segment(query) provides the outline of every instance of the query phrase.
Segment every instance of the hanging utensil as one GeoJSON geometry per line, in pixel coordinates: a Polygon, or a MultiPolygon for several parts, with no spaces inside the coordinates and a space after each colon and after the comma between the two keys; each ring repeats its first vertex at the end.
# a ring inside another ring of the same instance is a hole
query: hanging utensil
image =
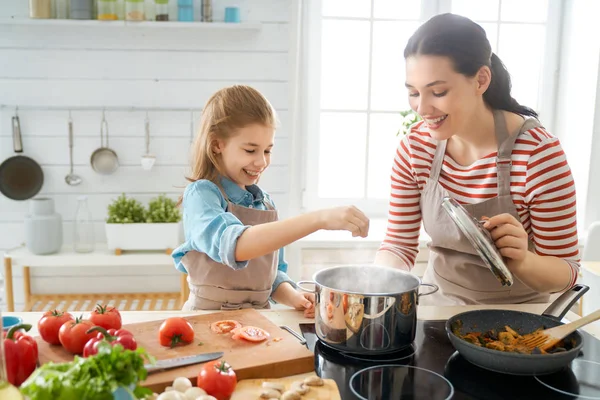
{"type": "Polygon", "coordinates": [[[69,150],[70,168],[70,172],[66,175],[65,180],[66,183],[71,186],[76,186],[82,183],[82,178],[73,172],[74,167],[73,166],[73,122],[71,117],[71,113],[69,110],[68,130],[69,150]]]}
{"type": "Polygon", "coordinates": [[[155,155],[151,154],[149,150],[150,138],[150,124],[148,114],[146,112],[145,127],[146,152],[141,158],[141,165],[144,170],[150,170],[153,166],[156,160],[155,155]]]}
{"type": "MultiPolygon", "coordinates": [[[[7,197],[14,200],[25,200],[33,197],[42,189],[44,178],[44,174],[39,164],[31,158],[20,155],[16,155],[4,161],[0,166],[0,192],[7,197]]],[[[12,119],[13,145],[15,153],[23,153],[23,147],[21,133],[20,122],[17,108],[12,119]]]]}
{"type": "Polygon", "coordinates": [[[105,118],[105,114],[103,110],[100,133],[101,139],[101,147],[94,151],[91,156],[91,165],[94,170],[95,171],[103,175],[108,175],[114,173],[119,166],[118,158],[115,152],[109,148],[109,135],[108,124],[105,118]],[[106,131],[106,145],[104,145],[104,131],[106,131]]]}

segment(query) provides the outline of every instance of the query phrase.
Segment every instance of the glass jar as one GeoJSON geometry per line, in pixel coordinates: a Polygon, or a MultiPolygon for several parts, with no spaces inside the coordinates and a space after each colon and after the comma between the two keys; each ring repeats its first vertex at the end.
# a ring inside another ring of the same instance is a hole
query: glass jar
{"type": "Polygon", "coordinates": [[[169,19],[169,0],[155,0],[155,20],[158,21],[168,21],[169,19]]]}
{"type": "Polygon", "coordinates": [[[85,20],[93,19],[93,0],[70,0],[70,4],[69,11],[70,19],[74,19],[85,20]]]}
{"type": "Polygon", "coordinates": [[[193,0],[178,0],[178,20],[184,22],[193,22],[194,20],[193,0]]]}
{"type": "MultiPolygon", "coordinates": [[[[19,390],[8,382],[8,377],[6,367],[6,359],[4,349],[4,340],[0,340],[0,399],[5,400],[22,400],[23,398],[19,390]]],[[[2,314],[0,310],[0,332],[4,331],[3,330],[2,323],[2,314]]]]}
{"type": "Polygon", "coordinates": [[[145,0],[126,0],[125,9],[125,19],[129,21],[145,21],[145,0]]]}
{"type": "Polygon", "coordinates": [[[54,18],[59,19],[69,19],[69,5],[68,0],[55,0],[54,3],[54,18]]]}
{"type": "Polygon", "coordinates": [[[94,251],[95,247],[94,226],[91,214],[88,207],[87,196],[82,196],[77,199],[78,201],[75,216],[73,245],[74,247],[74,251],[80,253],[88,253],[94,251]]]}
{"type": "Polygon", "coordinates": [[[118,20],[117,11],[117,0],[97,0],[97,20],[118,20]]]}
{"type": "Polygon", "coordinates": [[[52,4],[51,0],[30,0],[29,2],[30,14],[30,18],[41,19],[52,19],[52,4]]]}

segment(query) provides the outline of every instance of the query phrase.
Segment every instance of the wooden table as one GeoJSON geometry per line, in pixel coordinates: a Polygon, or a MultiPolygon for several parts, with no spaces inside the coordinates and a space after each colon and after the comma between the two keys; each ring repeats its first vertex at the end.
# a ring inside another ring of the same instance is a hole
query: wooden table
{"type": "Polygon", "coordinates": [[[160,301],[161,309],[166,310],[170,301],[174,301],[176,309],[181,309],[189,294],[186,275],[182,273],[180,279],[180,292],[115,293],[45,294],[36,294],[31,292],[30,268],[57,267],[98,268],[104,267],[155,266],[166,266],[164,267],[174,269],[172,257],[162,252],[130,252],[117,255],[109,250],[104,246],[98,246],[94,252],[88,253],[76,253],[70,248],[65,248],[56,254],[46,255],[33,255],[23,246],[7,251],[4,256],[4,270],[6,303],[8,311],[14,311],[13,268],[19,265],[23,270],[23,281],[25,301],[24,311],[42,311],[59,307],[66,310],[72,305],[78,305],[77,311],[93,308],[95,301],[101,301],[105,304],[109,303],[117,305],[120,310],[141,310],[146,302],[150,302],[149,309],[155,309],[156,304],[160,301]]]}

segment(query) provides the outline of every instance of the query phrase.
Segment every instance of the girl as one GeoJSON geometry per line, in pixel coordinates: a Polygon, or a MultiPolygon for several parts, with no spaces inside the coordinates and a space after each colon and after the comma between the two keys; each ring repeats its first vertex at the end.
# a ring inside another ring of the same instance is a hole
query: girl
{"type": "Polygon", "coordinates": [[[539,124],[534,110],[521,105],[512,97],[509,73],[491,47],[484,30],[469,19],[451,14],[434,16],[419,28],[409,40],[404,52],[406,63],[406,80],[411,108],[423,118],[401,141],[394,160],[387,235],[376,256],[376,263],[406,269],[412,268],[418,251],[418,236],[421,222],[431,238],[429,263],[423,281],[437,284],[441,290],[431,296],[424,297],[422,303],[440,305],[548,302],[550,293],[563,291],[573,286],[578,276],[579,262],[575,186],[567,160],[558,140],[539,124]],[[440,207],[445,194],[455,198],[476,218],[491,217],[485,224],[515,278],[512,287],[502,287],[459,229],[440,207]]]}
{"type": "Polygon", "coordinates": [[[188,274],[190,295],[183,310],[213,309],[268,308],[270,299],[303,311],[305,316],[314,318],[314,295],[297,291],[293,282],[287,275],[283,247],[320,229],[350,231],[353,236],[367,237],[370,222],[361,211],[351,206],[317,211],[280,221],[274,204],[269,195],[256,184],[270,163],[274,140],[276,117],[273,107],[259,92],[249,86],[234,86],[220,90],[209,99],[203,110],[199,134],[193,146],[191,183],[187,186],[180,202],[184,205],[183,218],[186,241],[172,253],[177,270],[188,274]]]}

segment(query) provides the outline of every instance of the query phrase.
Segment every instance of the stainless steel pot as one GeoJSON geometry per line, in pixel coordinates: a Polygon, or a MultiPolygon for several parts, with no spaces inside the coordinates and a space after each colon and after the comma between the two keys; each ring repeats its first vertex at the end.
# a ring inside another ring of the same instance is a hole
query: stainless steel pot
{"type": "Polygon", "coordinates": [[[313,281],[301,281],[297,283],[301,290],[315,294],[315,328],[317,336],[322,343],[341,351],[354,354],[379,354],[395,352],[412,344],[416,333],[417,311],[418,300],[420,296],[432,294],[439,289],[436,285],[422,283],[419,277],[407,272],[391,268],[369,265],[344,265],[321,270],[313,275],[313,281]],[[433,289],[426,293],[418,293],[420,286],[427,286],[433,289]],[[299,285],[315,284],[315,291],[309,290],[299,285]]]}

